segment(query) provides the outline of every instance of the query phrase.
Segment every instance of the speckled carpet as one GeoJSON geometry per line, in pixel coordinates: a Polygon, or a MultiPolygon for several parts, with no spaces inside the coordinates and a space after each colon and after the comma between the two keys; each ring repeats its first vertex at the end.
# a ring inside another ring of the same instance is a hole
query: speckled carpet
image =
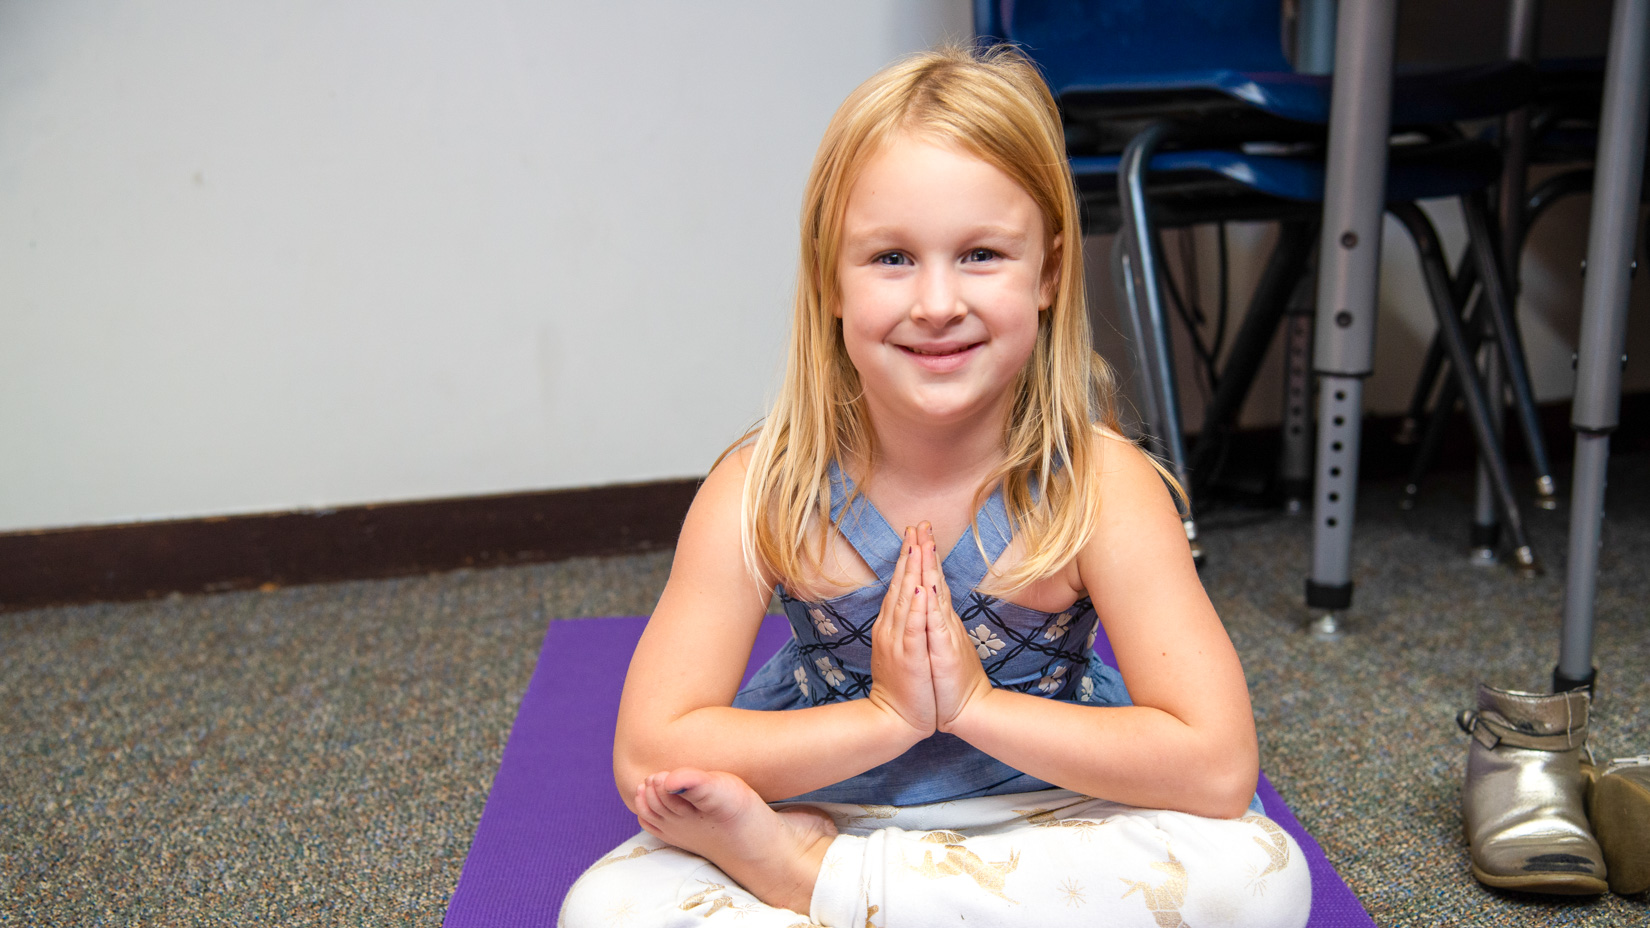
{"type": "MultiPolygon", "coordinates": [[[[433,576],[0,614],[0,925],[438,925],[458,876],[547,621],[562,617],[641,614],[651,609],[668,569],[667,553],[433,576]]],[[[1469,877],[1458,808],[1467,742],[1452,722],[1479,682],[1543,690],[1556,659],[1567,511],[1529,513],[1533,538],[1550,572],[1533,581],[1467,563],[1468,480],[1438,479],[1413,513],[1397,512],[1395,485],[1367,486],[1360,501],[1356,559],[1357,600],[1342,641],[1311,640],[1300,595],[1311,543],[1306,521],[1263,512],[1215,511],[1203,521],[1207,584],[1245,661],[1261,729],[1263,767],[1380,926],[1493,925],[1644,926],[1650,919],[1647,898],[1550,899],[1486,891],[1469,877]]],[[[1615,461],[1598,598],[1597,653],[1601,690],[1592,740],[1600,757],[1650,751],[1650,456],[1633,454],[1615,461]]]]}

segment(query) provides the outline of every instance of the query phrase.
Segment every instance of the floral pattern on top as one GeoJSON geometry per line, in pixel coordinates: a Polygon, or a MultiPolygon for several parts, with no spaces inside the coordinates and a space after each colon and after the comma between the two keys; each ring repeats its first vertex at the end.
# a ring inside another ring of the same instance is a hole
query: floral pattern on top
{"type": "MultiPolygon", "coordinates": [[[[985,670],[995,686],[1069,702],[1079,698],[1083,685],[1092,696],[1094,684],[1084,676],[1099,625],[1091,602],[1086,596],[1059,612],[1045,612],[974,592],[959,604],[958,615],[985,670]]],[[[864,697],[870,693],[871,632],[879,613],[885,586],[873,586],[817,603],[790,598],[782,587],[778,592],[798,645],[798,665],[792,670],[796,686],[807,704],[818,705],[864,697]]]]}
{"type": "Polygon", "coordinates": [[[825,613],[818,607],[808,608],[808,613],[817,631],[822,635],[834,635],[838,633],[837,627],[825,613]]]}
{"type": "Polygon", "coordinates": [[[1038,684],[1038,691],[1044,694],[1051,694],[1059,689],[1061,685],[1061,678],[1065,675],[1067,668],[1064,664],[1054,666],[1049,673],[1043,676],[1038,684]]]}
{"type": "Polygon", "coordinates": [[[826,685],[833,687],[844,681],[845,676],[828,657],[820,657],[815,662],[817,668],[826,685]]]}
{"type": "Polygon", "coordinates": [[[1043,631],[1042,636],[1045,640],[1053,640],[1064,635],[1069,629],[1076,616],[1072,611],[1068,610],[1059,615],[1053,625],[1043,631]]]}
{"type": "Polygon", "coordinates": [[[979,656],[983,660],[988,659],[1006,646],[986,624],[981,624],[969,633],[979,656]]]}

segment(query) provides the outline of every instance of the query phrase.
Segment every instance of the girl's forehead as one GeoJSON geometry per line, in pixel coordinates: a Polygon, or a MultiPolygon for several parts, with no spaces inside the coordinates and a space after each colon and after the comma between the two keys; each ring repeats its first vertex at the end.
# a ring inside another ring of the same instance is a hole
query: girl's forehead
{"type": "Polygon", "coordinates": [[[1002,222],[1040,227],[1041,212],[1032,196],[1014,179],[1000,168],[954,141],[940,137],[902,133],[887,139],[865,158],[849,189],[844,207],[845,231],[852,235],[868,225],[913,222],[927,224],[968,219],[973,213],[1002,222]]]}
{"type": "Polygon", "coordinates": [[[866,146],[860,154],[857,174],[861,177],[874,166],[893,160],[897,161],[941,157],[972,162],[997,170],[995,166],[959,141],[939,133],[908,129],[899,129],[866,146]]]}

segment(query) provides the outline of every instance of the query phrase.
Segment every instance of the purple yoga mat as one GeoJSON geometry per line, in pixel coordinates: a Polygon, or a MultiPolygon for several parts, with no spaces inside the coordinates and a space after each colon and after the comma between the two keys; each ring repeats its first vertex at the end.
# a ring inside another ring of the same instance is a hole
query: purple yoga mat
{"type": "MultiPolygon", "coordinates": [[[[619,798],[611,772],[612,739],[625,671],[646,619],[616,618],[551,621],[535,671],[525,694],[444,923],[445,928],[553,928],[565,892],[585,868],[640,829],[619,798]]],[[[1310,928],[1373,928],[1373,922],[1263,775],[1258,790],[1270,816],[1295,837],[1308,857],[1314,888],[1310,928]]],[[[747,678],[790,634],[783,617],[768,617],[758,634],[747,678]]],[[[1114,661],[1103,635],[1094,646],[1103,659],[1114,661]]]]}

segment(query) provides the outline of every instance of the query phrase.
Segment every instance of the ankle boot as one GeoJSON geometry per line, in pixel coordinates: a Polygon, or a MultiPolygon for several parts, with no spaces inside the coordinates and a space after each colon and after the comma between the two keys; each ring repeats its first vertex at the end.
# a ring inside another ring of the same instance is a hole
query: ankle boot
{"type": "Polygon", "coordinates": [[[1599,774],[1589,800],[1589,816],[1608,867],[1609,888],[1618,894],[1629,895],[1650,890],[1650,754],[1637,757],[1617,759],[1609,763],[1599,774]]]}
{"type": "Polygon", "coordinates": [[[1586,783],[1582,765],[1590,700],[1585,690],[1548,695],[1502,691],[1480,683],[1476,709],[1463,712],[1457,721],[1471,736],[1463,801],[1465,830],[1471,850],[1472,872],[1481,883],[1501,889],[1563,894],[1598,894],[1606,891],[1606,868],[1600,848],[1590,831],[1585,811],[1586,783]]]}

